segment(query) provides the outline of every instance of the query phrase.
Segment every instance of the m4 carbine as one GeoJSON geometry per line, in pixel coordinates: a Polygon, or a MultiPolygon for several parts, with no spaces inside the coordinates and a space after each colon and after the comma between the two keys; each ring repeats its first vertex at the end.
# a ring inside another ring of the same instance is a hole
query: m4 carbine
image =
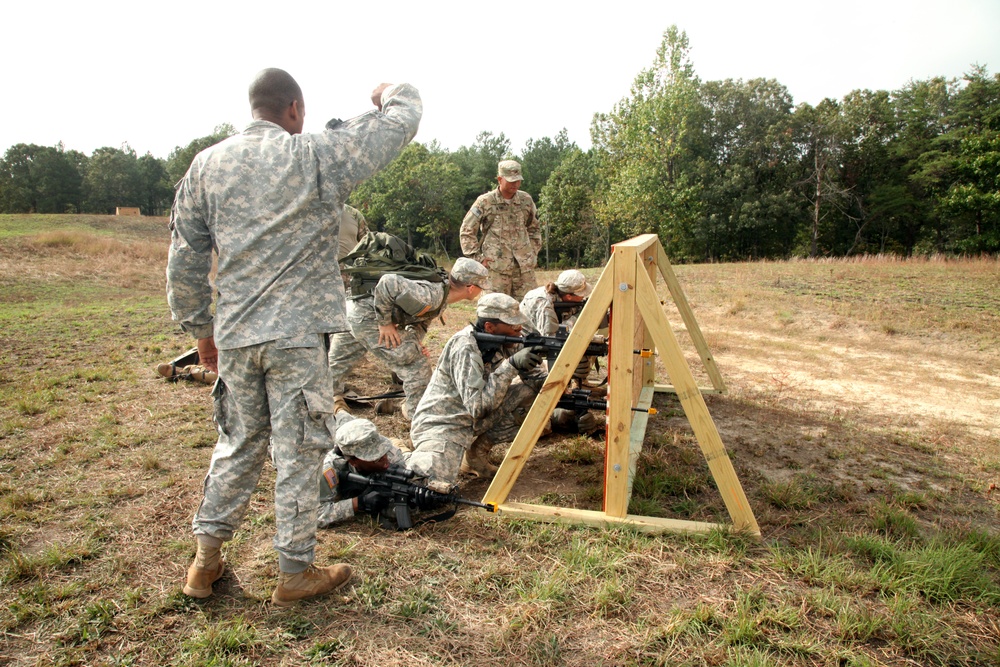
{"type": "Polygon", "coordinates": [[[458,505],[466,505],[483,508],[491,512],[498,512],[497,506],[467,499],[457,495],[441,493],[411,481],[415,475],[414,471],[398,466],[394,466],[383,473],[378,473],[367,476],[352,472],[347,474],[347,482],[356,488],[361,488],[359,498],[365,498],[366,510],[378,518],[381,525],[386,528],[394,528],[401,531],[414,527],[411,510],[433,510],[448,505],[455,505],[454,509],[425,520],[444,520],[454,515],[458,505]]]}
{"type": "MultiPolygon", "coordinates": [[[[481,346],[495,349],[507,344],[521,344],[526,348],[534,348],[545,356],[548,361],[549,369],[553,368],[556,359],[568,339],[568,330],[561,324],[555,336],[546,336],[539,334],[529,334],[523,337],[503,335],[474,331],[474,336],[481,346]]],[[[584,356],[598,357],[607,356],[608,352],[608,343],[601,341],[591,341],[585,351],[584,356]]]]}

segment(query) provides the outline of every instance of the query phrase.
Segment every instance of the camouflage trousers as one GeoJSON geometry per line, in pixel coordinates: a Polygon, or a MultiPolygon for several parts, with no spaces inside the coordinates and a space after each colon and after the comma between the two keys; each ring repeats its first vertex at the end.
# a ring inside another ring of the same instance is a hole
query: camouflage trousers
{"type": "Polygon", "coordinates": [[[372,298],[364,298],[347,301],[347,319],[351,334],[339,333],[332,336],[329,357],[329,365],[333,389],[337,395],[345,392],[345,380],[369,351],[399,377],[402,382],[405,396],[403,411],[408,420],[415,414],[416,407],[429,382],[432,372],[429,360],[423,353],[422,341],[426,333],[426,328],[422,323],[398,329],[402,343],[392,350],[378,345],[378,326],[372,298]]]}
{"type": "Polygon", "coordinates": [[[325,451],[333,447],[336,426],[323,337],[317,333],[230,350],[219,350],[219,379],[213,391],[215,421],[219,436],[204,484],[204,497],[193,519],[193,532],[229,541],[241,522],[268,455],[269,443],[277,472],[274,492],[276,528],[274,545],[283,564],[287,560],[309,563],[314,559],[319,491],[316,483],[325,451]]]}
{"type": "Polygon", "coordinates": [[[500,272],[489,269],[489,276],[491,292],[499,292],[508,294],[520,302],[526,293],[537,286],[534,270],[521,270],[518,266],[513,266],[504,272],[500,272]]]}
{"type": "MultiPolygon", "coordinates": [[[[531,408],[537,394],[533,387],[516,381],[510,387],[504,400],[502,408],[488,415],[476,424],[475,431],[465,443],[451,441],[436,437],[431,433],[419,442],[414,442],[414,451],[404,455],[407,467],[419,476],[450,486],[454,484],[460,472],[463,456],[469,447],[481,447],[486,451],[497,445],[507,445],[512,442],[531,408]]],[[[575,421],[575,415],[570,411],[556,408],[541,435],[551,433],[553,425],[560,426],[567,425],[569,421],[575,421]]]]}

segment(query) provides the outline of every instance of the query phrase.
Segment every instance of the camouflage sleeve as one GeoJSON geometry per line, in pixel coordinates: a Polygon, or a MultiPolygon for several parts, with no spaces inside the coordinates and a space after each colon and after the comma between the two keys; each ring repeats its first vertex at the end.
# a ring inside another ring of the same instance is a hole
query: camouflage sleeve
{"type": "Polygon", "coordinates": [[[393,308],[397,307],[407,315],[416,318],[438,308],[444,296],[442,285],[408,279],[396,274],[385,274],[380,279],[373,292],[374,306],[377,316],[376,320],[379,325],[387,325],[393,322],[393,308]]]}
{"type": "Polygon", "coordinates": [[[167,280],[167,299],[173,320],[179,323],[182,329],[196,338],[207,338],[213,336],[214,320],[211,310],[212,286],[208,277],[212,267],[213,241],[209,230],[201,215],[190,170],[178,186],[170,216],[171,244],[169,250],[166,274],[167,280]]]}
{"type": "Polygon", "coordinates": [[[558,330],[558,321],[556,313],[551,301],[546,298],[532,298],[522,302],[520,310],[528,319],[531,328],[536,332],[546,336],[553,336],[558,330]]]}
{"type": "Polygon", "coordinates": [[[479,238],[483,213],[483,198],[479,197],[474,203],[463,220],[460,230],[460,242],[463,254],[468,257],[478,260],[480,257],[480,245],[481,241],[479,238]]]}
{"type": "Polygon", "coordinates": [[[320,503],[319,507],[317,524],[319,528],[327,528],[350,519],[355,516],[353,508],[353,499],[349,498],[347,499],[324,501],[320,503]]]}
{"type": "Polygon", "coordinates": [[[470,334],[463,350],[457,350],[453,360],[452,375],[464,405],[474,420],[478,420],[495,411],[501,407],[511,382],[519,374],[506,358],[491,374],[486,375],[482,357],[474,339],[470,334]]]}

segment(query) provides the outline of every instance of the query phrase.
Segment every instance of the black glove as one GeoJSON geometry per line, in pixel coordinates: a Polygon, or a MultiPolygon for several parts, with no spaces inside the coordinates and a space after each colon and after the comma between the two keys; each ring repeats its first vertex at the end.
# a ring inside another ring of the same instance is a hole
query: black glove
{"type": "Polygon", "coordinates": [[[535,369],[541,362],[542,358],[537,347],[525,348],[519,351],[509,358],[510,364],[522,374],[529,373],[535,369]]]}
{"type": "Polygon", "coordinates": [[[358,496],[358,511],[366,513],[372,516],[377,516],[385,505],[385,500],[378,491],[370,490],[358,496]]]}

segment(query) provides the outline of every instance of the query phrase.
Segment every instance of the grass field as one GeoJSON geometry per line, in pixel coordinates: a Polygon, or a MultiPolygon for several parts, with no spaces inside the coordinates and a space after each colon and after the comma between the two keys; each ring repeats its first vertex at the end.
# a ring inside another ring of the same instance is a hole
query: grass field
{"type": "MultiPolygon", "coordinates": [[[[357,576],[340,596],[281,611],[268,602],[278,569],[273,549],[272,468],[266,470],[242,529],[225,550],[230,569],[204,603],[185,598],[179,589],[194,547],[189,528],[215,441],[208,387],[161,381],[151,369],[192,345],[170,321],[163,290],[168,233],[163,218],[0,216],[0,665],[528,665],[1000,665],[1000,489],[1000,327],[1000,263],[996,259],[807,261],[675,266],[729,390],[706,401],[757,516],[763,539],[720,533],[698,536],[659,535],[535,524],[463,510],[453,520],[392,534],[365,520],[319,534],[318,562],[350,562],[357,576]]],[[[629,512],[726,523],[729,518],[679,403],[669,395],[656,396],[629,512]]],[[[587,508],[600,506],[604,442],[581,437],[547,437],[538,442],[511,499],[587,508]]],[[[474,311],[461,305],[427,336],[433,356],[474,311]]],[[[387,371],[369,362],[355,378],[360,390],[388,389],[387,371]]],[[[388,434],[406,435],[400,422],[362,410],[388,434]]],[[[464,495],[482,497],[485,480],[462,479],[464,495]]],[[[692,347],[688,361],[707,385],[692,347]]],[[[678,332],[682,320],[668,305],[667,314],[678,332]]]]}

